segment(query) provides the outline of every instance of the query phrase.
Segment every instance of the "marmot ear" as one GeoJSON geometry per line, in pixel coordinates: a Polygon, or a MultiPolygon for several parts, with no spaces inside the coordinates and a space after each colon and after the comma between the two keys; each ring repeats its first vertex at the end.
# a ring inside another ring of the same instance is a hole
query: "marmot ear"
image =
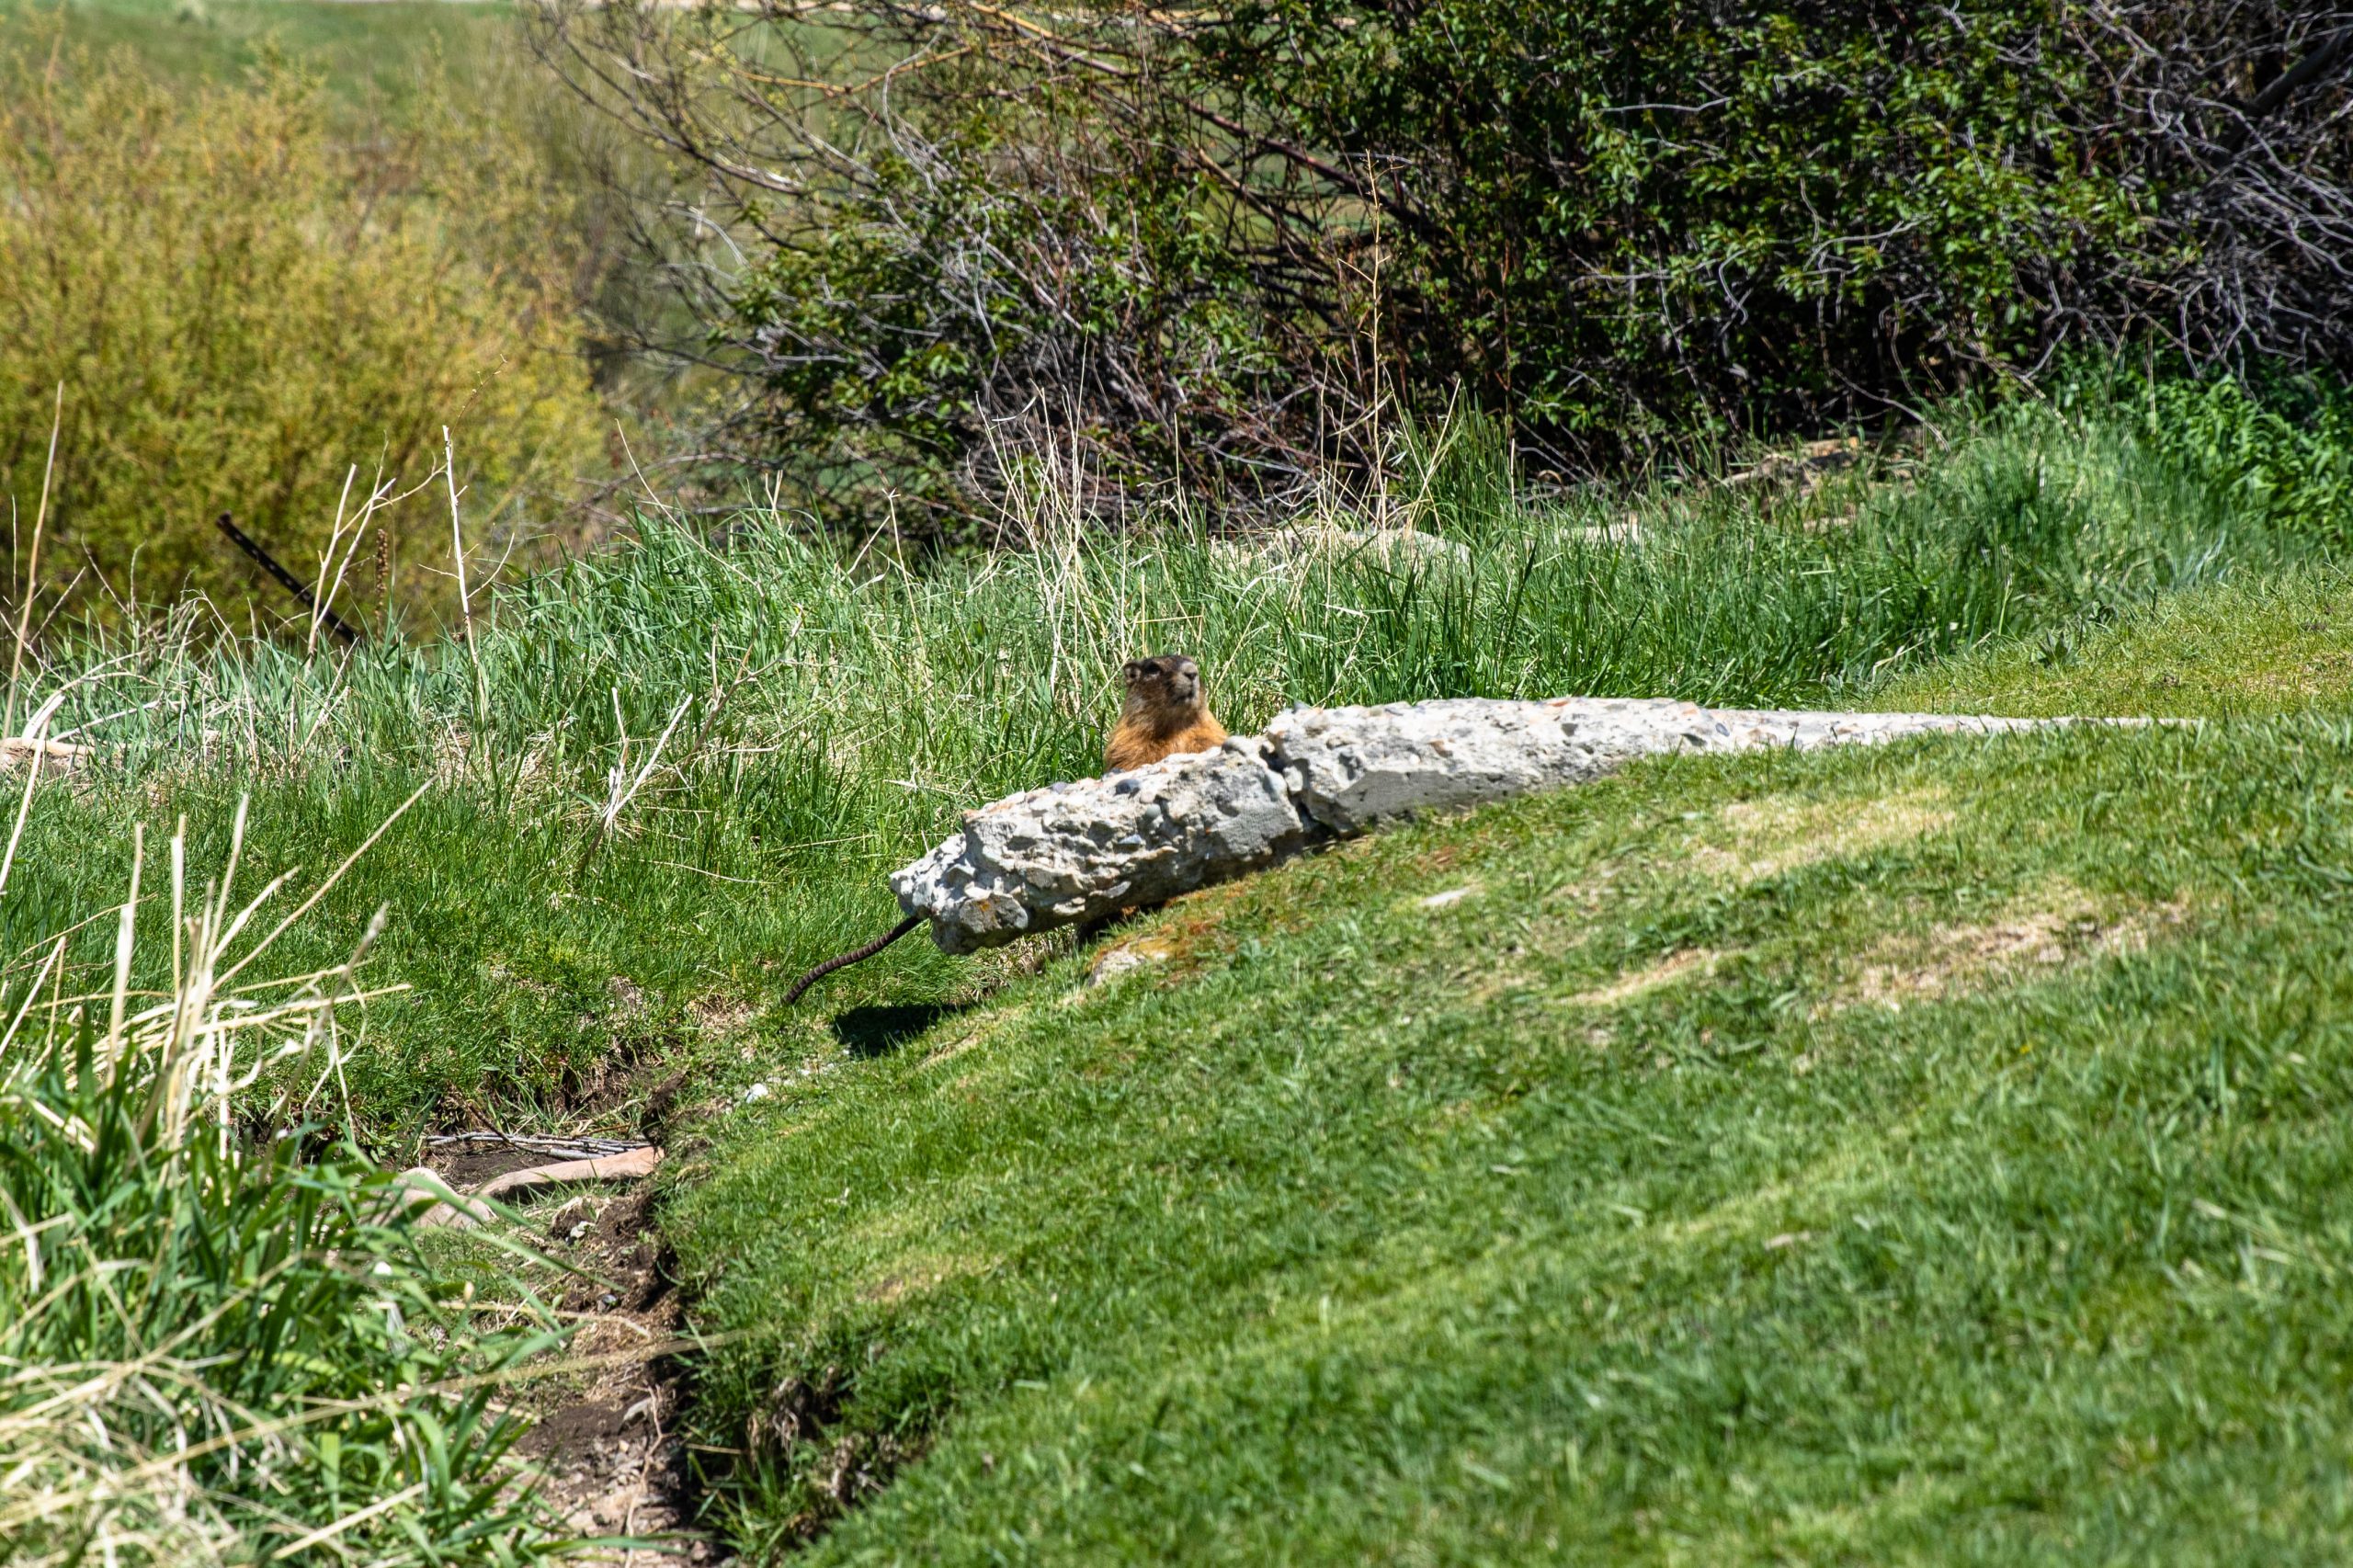
{"type": "Polygon", "coordinates": [[[1144,669],[1142,661],[1131,659],[1122,665],[1122,675],[1125,679],[1131,683],[1140,677],[1144,669]]]}

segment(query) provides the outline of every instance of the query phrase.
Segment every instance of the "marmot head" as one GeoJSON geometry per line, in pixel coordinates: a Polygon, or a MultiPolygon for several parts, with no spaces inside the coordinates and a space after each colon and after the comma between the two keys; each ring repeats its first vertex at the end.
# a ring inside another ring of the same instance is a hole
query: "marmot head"
{"type": "Polygon", "coordinates": [[[1188,710],[1200,706],[1202,696],[1199,667],[1193,659],[1181,655],[1166,654],[1130,661],[1122,667],[1129,704],[1154,709],[1171,708],[1188,710]]]}

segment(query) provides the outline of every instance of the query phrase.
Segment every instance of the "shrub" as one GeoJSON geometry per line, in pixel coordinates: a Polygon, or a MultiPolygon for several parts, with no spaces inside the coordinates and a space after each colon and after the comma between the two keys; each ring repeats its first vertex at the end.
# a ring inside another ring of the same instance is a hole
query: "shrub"
{"type": "Polygon", "coordinates": [[[2208,483],[2231,494],[2249,510],[2328,544],[2341,545],[2353,536],[2353,387],[2315,376],[2273,378],[2252,392],[2245,381],[2229,377],[2159,380],[2148,389],[2146,423],[2151,441],[2208,483]]]}
{"type": "Polygon", "coordinates": [[[871,476],[954,513],[984,511],[1006,425],[1057,425],[1094,445],[1113,482],[1223,481],[1245,494],[1337,459],[1374,463],[1392,392],[1425,419],[1458,391],[1510,425],[1518,449],[1568,471],[1643,455],[1705,432],[1737,435],[1903,411],[1955,386],[2037,369],[2060,345],[2159,336],[2197,357],[2280,350],[2306,361],[2353,358],[2353,298],[2336,256],[2352,214],[2341,17],[2310,4],[2198,8],[2173,1],[1982,0],[1923,10],[1863,0],[1775,8],[1633,0],[1563,6],[1529,0],[1256,0],[1210,12],[1095,6],[1031,12],[969,2],[691,11],[562,3],[544,36],[581,87],[706,167],[747,257],[707,300],[710,327],[752,389],[735,449],[820,493],[871,476]]]}
{"type": "MultiPolygon", "coordinates": [[[[210,526],[225,511],[301,574],[314,571],[340,504],[355,518],[374,484],[409,499],[379,511],[392,563],[449,560],[446,487],[427,483],[452,429],[473,540],[504,543],[548,509],[596,454],[598,423],[569,297],[561,212],[548,213],[521,142],[481,140],[451,114],[361,149],[330,141],[315,86],[279,68],[236,86],[170,91],[119,55],[70,57],[55,70],[17,60],[0,109],[0,475],[28,540],[63,388],[44,577],[79,580],[78,597],[100,607],[168,598],[187,589],[241,595],[256,574],[210,526]],[[511,240],[535,211],[529,247],[511,240]]],[[[409,597],[438,597],[440,578],[410,574],[409,597]]]]}

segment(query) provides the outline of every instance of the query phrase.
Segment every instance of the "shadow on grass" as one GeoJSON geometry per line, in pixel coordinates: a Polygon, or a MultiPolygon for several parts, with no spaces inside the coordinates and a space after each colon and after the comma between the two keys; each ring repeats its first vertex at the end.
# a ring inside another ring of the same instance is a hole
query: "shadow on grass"
{"type": "Polygon", "coordinates": [[[858,1006],[835,1017],[830,1026],[835,1035],[856,1058],[871,1059],[894,1051],[941,1019],[969,1009],[971,1004],[930,1004],[858,1006]]]}

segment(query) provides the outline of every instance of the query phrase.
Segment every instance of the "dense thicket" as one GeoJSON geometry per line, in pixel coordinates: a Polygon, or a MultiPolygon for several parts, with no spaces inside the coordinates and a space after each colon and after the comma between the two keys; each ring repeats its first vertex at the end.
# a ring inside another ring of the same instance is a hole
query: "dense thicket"
{"type": "Polygon", "coordinates": [[[528,141],[488,116],[438,106],[364,139],[331,124],[319,85],[280,66],[233,85],[176,88],[130,55],[28,51],[0,55],[0,496],[15,509],[19,548],[9,615],[37,563],[43,617],[63,601],[126,617],[193,589],[236,606],[255,585],[269,619],[293,608],[211,526],[225,511],[305,578],[318,571],[340,514],[343,601],[376,604],[389,576],[408,611],[438,603],[450,578],[449,486],[437,479],[451,432],[468,541],[496,557],[575,497],[577,477],[601,464],[602,431],[574,303],[576,244],[528,141]]]}
{"type": "Polygon", "coordinates": [[[1391,392],[1419,411],[1460,392],[1503,415],[1540,467],[1589,468],[1700,432],[1777,430],[1901,409],[1962,381],[2043,366],[2066,343],[2146,344],[2199,358],[2353,363],[2351,8],[2303,0],[1971,0],[1950,6],[1870,0],[1745,5],[1711,0],[1270,0],[1175,10],[1103,4],[1028,11],[961,0],[695,11],[568,5],[547,13],[542,41],[577,85],[710,174],[694,262],[714,354],[744,375],[731,447],[816,494],[888,483],[953,518],[998,474],[1007,431],[1055,426],[1088,438],[1116,490],[1173,475],[1263,493],[1367,450],[1391,392]]]}

